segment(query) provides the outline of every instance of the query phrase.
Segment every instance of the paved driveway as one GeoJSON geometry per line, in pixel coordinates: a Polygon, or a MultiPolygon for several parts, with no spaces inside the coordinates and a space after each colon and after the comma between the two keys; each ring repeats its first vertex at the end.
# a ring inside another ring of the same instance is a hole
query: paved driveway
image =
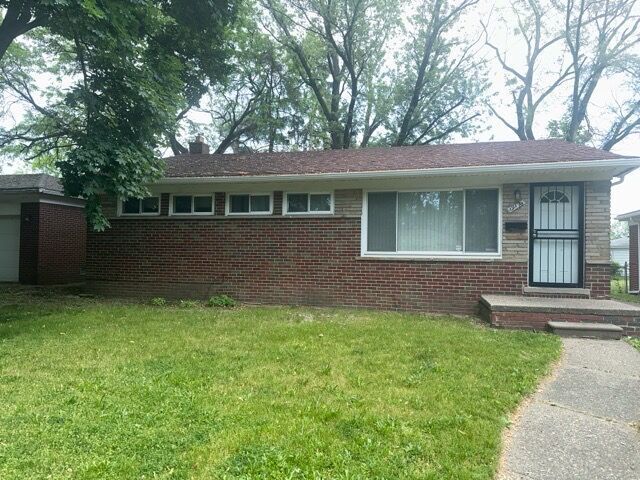
{"type": "Polygon", "coordinates": [[[640,353],[624,342],[580,339],[563,339],[565,355],[555,377],[532,400],[525,408],[515,426],[506,450],[500,479],[508,480],[561,480],[565,479],[596,480],[605,479],[640,480],[640,353]]]}

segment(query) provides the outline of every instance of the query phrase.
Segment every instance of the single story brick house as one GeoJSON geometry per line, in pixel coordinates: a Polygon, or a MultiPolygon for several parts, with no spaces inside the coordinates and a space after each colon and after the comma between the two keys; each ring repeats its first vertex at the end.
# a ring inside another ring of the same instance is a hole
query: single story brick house
{"type": "Polygon", "coordinates": [[[84,211],[85,202],[80,199],[66,196],[60,183],[55,177],[44,174],[27,174],[25,175],[0,175],[0,282],[19,282],[25,284],[50,285],[82,283],[86,249],[87,228],[84,211]]]}
{"type": "Polygon", "coordinates": [[[640,210],[638,210],[627,213],[618,216],[617,219],[623,221],[627,221],[629,225],[629,293],[633,293],[640,294],[640,270],[639,266],[640,244],[640,210]]]}
{"type": "Polygon", "coordinates": [[[89,232],[87,247],[87,280],[90,290],[107,294],[188,297],[225,293],[243,301],[280,304],[332,305],[443,312],[474,313],[481,294],[492,293],[608,298],[610,287],[610,183],[640,165],[640,160],[558,140],[524,141],[281,153],[211,154],[200,138],[191,144],[191,153],[166,159],[165,177],[150,187],[151,197],[142,199],[103,198],[104,209],[112,226],[104,232],[89,232]]]}

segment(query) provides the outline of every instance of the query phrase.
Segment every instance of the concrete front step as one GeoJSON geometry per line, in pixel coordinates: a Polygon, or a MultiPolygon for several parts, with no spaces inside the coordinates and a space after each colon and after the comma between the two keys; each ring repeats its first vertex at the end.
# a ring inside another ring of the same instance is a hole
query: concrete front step
{"type": "Polygon", "coordinates": [[[611,300],[595,299],[560,298],[550,298],[508,295],[481,295],[480,304],[480,315],[493,326],[499,327],[541,330],[546,330],[548,322],[552,321],[581,323],[608,324],[616,325],[622,328],[625,335],[640,336],[640,306],[625,303],[611,300]]]}
{"type": "Polygon", "coordinates": [[[547,324],[551,332],[563,337],[570,337],[619,340],[623,334],[623,329],[616,325],[600,323],[551,321],[550,320],[547,324]]]}

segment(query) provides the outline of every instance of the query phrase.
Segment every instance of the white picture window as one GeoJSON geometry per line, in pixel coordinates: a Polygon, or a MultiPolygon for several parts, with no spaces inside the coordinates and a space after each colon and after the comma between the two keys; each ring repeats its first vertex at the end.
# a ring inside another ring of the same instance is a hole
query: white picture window
{"type": "Polygon", "coordinates": [[[227,200],[227,213],[231,215],[247,215],[252,214],[256,215],[263,214],[272,214],[272,198],[271,194],[261,194],[229,194],[227,200]]]}
{"type": "Polygon", "coordinates": [[[494,255],[499,255],[500,215],[499,189],[479,189],[403,192],[368,192],[367,198],[365,238],[363,242],[365,253],[375,253],[406,255],[494,255]]]}
{"type": "Polygon", "coordinates": [[[285,206],[285,213],[290,214],[330,214],[333,210],[333,197],[331,193],[287,193],[284,204],[285,206]]]}
{"type": "Polygon", "coordinates": [[[213,214],[214,202],[212,195],[183,195],[172,195],[171,204],[171,214],[176,215],[191,215],[189,214],[209,215],[213,214]]]}
{"type": "Polygon", "coordinates": [[[159,196],[150,196],[152,197],[121,199],[121,215],[158,215],[160,212],[160,200],[159,196]]]}

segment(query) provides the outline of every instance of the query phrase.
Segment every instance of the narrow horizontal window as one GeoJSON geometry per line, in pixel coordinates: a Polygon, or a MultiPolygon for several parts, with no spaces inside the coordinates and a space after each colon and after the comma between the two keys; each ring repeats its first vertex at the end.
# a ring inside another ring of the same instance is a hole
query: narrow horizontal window
{"type": "Polygon", "coordinates": [[[160,210],[160,198],[155,196],[139,199],[135,198],[123,199],[121,205],[121,214],[126,215],[145,215],[159,214],[160,210]]]}
{"type": "Polygon", "coordinates": [[[228,214],[267,214],[272,212],[272,200],[270,194],[230,194],[228,204],[228,214]]]}
{"type": "Polygon", "coordinates": [[[122,207],[122,214],[140,214],[140,199],[129,199],[123,200],[122,207]]]}
{"type": "Polygon", "coordinates": [[[250,198],[250,212],[270,212],[270,195],[252,195],[250,198]]]}
{"type": "Polygon", "coordinates": [[[213,196],[195,196],[193,200],[193,207],[194,213],[213,213],[213,196]]]}
{"type": "Polygon", "coordinates": [[[213,214],[213,197],[210,195],[200,195],[196,196],[192,195],[174,195],[173,198],[172,209],[172,213],[180,215],[181,214],[187,215],[188,214],[213,214]]]}
{"type": "Polygon", "coordinates": [[[367,201],[365,241],[367,253],[389,253],[411,255],[458,255],[497,254],[499,250],[499,189],[469,189],[459,190],[405,192],[371,192],[367,194],[367,201]]]}
{"type": "Polygon", "coordinates": [[[190,214],[192,211],[192,196],[184,196],[173,196],[173,213],[180,214],[190,214]]]}
{"type": "Polygon", "coordinates": [[[285,213],[293,214],[310,213],[318,214],[319,213],[332,213],[332,194],[328,193],[287,193],[285,205],[286,209],[285,213]]]}

